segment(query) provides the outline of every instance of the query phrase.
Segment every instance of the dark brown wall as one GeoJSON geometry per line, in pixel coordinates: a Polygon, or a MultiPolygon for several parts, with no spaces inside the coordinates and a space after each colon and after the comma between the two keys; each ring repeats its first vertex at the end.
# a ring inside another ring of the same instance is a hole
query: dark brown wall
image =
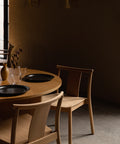
{"type": "Polygon", "coordinates": [[[60,64],[79,67],[94,68],[95,70],[93,82],[93,95],[96,97],[103,98],[107,100],[116,102],[120,103],[120,51],[120,7],[119,9],[120,4],[119,0],[79,0],[72,0],[71,6],[70,10],[65,8],[65,0],[40,0],[40,5],[37,7],[31,7],[27,5],[25,0],[10,0],[10,24],[9,39],[11,43],[15,45],[16,48],[20,47],[24,49],[23,50],[21,61],[22,65],[25,65],[29,67],[55,72],[55,68],[56,64],[60,64]]]}

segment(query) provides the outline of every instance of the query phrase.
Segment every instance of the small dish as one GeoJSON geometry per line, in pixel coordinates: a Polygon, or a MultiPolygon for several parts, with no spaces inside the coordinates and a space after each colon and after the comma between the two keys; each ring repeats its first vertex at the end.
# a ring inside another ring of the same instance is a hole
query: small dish
{"type": "Polygon", "coordinates": [[[0,86],[0,97],[4,97],[15,96],[23,94],[29,90],[30,88],[26,86],[22,85],[4,85],[0,86]]]}
{"type": "Polygon", "coordinates": [[[54,76],[46,74],[28,74],[30,75],[27,75],[21,79],[24,81],[29,82],[45,82],[49,81],[54,78],[54,76]]]}

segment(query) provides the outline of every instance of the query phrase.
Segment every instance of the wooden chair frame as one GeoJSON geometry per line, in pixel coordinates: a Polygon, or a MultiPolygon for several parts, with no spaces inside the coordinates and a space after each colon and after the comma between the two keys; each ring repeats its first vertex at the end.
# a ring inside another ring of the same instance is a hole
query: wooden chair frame
{"type": "MultiPolygon", "coordinates": [[[[3,49],[5,50],[0,50],[0,55],[4,56],[8,56],[9,54],[9,50],[7,50],[3,49]]],[[[4,65],[2,64],[7,63],[7,57],[6,59],[2,58],[4,59],[0,59],[0,65],[4,65]]]]}
{"type": "MultiPolygon", "coordinates": [[[[86,104],[88,105],[90,120],[91,129],[91,133],[94,134],[94,128],[93,113],[92,109],[91,94],[92,78],[94,69],[93,71],[93,69],[89,69],[79,68],[71,67],[59,65],[57,65],[58,73],[59,78],[61,76],[61,72],[64,71],[69,71],[75,73],[73,72],[78,72],[79,75],[77,76],[80,78],[76,79],[77,83],[76,81],[77,84],[75,89],[71,86],[71,82],[69,80],[69,84],[70,86],[68,88],[66,95],[68,95],[70,96],[71,91],[73,93],[72,96],[80,97],[79,96],[80,86],[82,75],[83,73],[88,74],[89,74],[88,86],[87,93],[87,97],[82,99],[78,104],[71,107],[62,107],[61,105],[61,111],[64,112],[68,112],[68,143],[71,144],[72,144],[72,112],[83,105],[86,104]]],[[[56,108],[55,104],[50,107],[55,110],[56,108]]],[[[71,80],[74,76],[74,74],[72,78],[71,76],[71,80]]],[[[65,96],[63,99],[64,100],[65,96]]],[[[59,90],[58,91],[59,93],[59,90]]]]}
{"type": "Polygon", "coordinates": [[[13,104],[14,115],[12,119],[12,123],[11,138],[11,144],[16,144],[16,135],[17,131],[16,130],[18,122],[19,116],[20,111],[29,110],[34,110],[32,117],[32,119],[30,125],[28,139],[27,144],[46,144],[54,140],[56,140],[57,144],[61,144],[60,135],[59,125],[60,113],[61,105],[63,96],[63,92],[62,92],[57,95],[57,96],[50,100],[42,102],[26,104],[13,104]],[[46,122],[48,115],[51,104],[52,103],[56,101],[58,99],[57,108],[55,119],[55,131],[54,131],[47,135],[44,135],[44,131],[46,123],[46,122]]]}

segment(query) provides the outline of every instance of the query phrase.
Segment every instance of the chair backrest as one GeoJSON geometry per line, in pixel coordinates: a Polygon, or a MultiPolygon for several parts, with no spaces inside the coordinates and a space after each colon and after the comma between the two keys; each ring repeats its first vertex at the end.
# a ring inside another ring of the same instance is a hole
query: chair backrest
{"type": "MultiPolygon", "coordinates": [[[[66,86],[66,90],[64,90],[66,94],[66,95],[73,96],[79,96],[81,86],[81,82],[85,80],[83,79],[86,75],[87,77],[87,89],[86,87],[87,94],[86,94],[88,98],[91,97],[91,91],[92,81],[93,71],[94,71],[93,69],[89,69],[81,68],[71,67],[59,65],[57,65],[58,72],[58,76],[60,76],[61,77],[63,72],[67,72],[66,86]]],[[[63,78],[64,80],[64,77],[63,78]]]]}
{"type": "Polygon", "coordinates": [[[4,55],[2,56],[7,55],[9,54],[9,50],[5,49],[0,49],[0,55],[4,55]]]}
{"type": "Polygon", "coordinates": [[[7,63],[7,59],[9,54],[9,51],[4,49],[5,50],[0,50],[0,65],[3,65],[3,63],[7,63]]]}
{"type": "MultiPolygon", "coordinates": [[[[19,117],[19,111],[22,110],[27,110],[32,109],[33,111],[32,119],[31,122],[29,132],[28,139],[28,143],[34,141],[43,137],[44,136],[45,128],[46,123],[47,119],[51,104],[52,103],[57,100],[58,100],[57,110],[56,125],[58,125],[59,125],[58,123],[60,115],[60,108],[62,100],[63,94],[63,92],[60,93],[54,98],[50,100],[42,102],[26,104],[13,104],[13,107],[15,111],[15,115],[13,119],[12,127],[12,131],[11,142],[14,143],[15,143],[16,130],[18,115],[19,117]]],[[[57,126],[56,126],[56,130],[57,130],[57,126]]]]}
{"type": "Polygon", "coordinates": [[[4,65],[2,64],[7,63],[7,66],[10,67],[11,67],[11,59],[12,53],[14,46],[10,44],[9,43],[9,48],[7,49],[0,49],[0,65],[4,65]],[[2,57],[1,58],[1,56],[2,56],[2,57]]]}

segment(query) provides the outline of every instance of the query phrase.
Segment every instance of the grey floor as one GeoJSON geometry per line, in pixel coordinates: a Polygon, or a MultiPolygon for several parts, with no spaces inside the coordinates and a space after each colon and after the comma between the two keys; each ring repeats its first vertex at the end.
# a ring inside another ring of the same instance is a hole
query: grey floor
{"type": "MultiPolygon", "coordinates": [[[[89,120],[88,109],[86,106],[82,107],[77,110],[73,112],[73,134],[72,141],[73,139],[73,144],[119,144],[120,142],[120,107],[118,107],[114,105],[107,104],[99,102],[95,102],[93,105],[94,118],[95,128],[95,135],[91,135],[89,120]]],[[[67,124],[67,117],[66,113],[62,113],[61,116],[61,140],[62,144],[66,144],[68,143],[67,124]]],[[[53,124],[54,122],[54,113],[52,112],[50,112],[48,122],[48,124],[53,124]]],[[[54,144],[57,142],[53,142],[50,144],[54,144]]]]}

